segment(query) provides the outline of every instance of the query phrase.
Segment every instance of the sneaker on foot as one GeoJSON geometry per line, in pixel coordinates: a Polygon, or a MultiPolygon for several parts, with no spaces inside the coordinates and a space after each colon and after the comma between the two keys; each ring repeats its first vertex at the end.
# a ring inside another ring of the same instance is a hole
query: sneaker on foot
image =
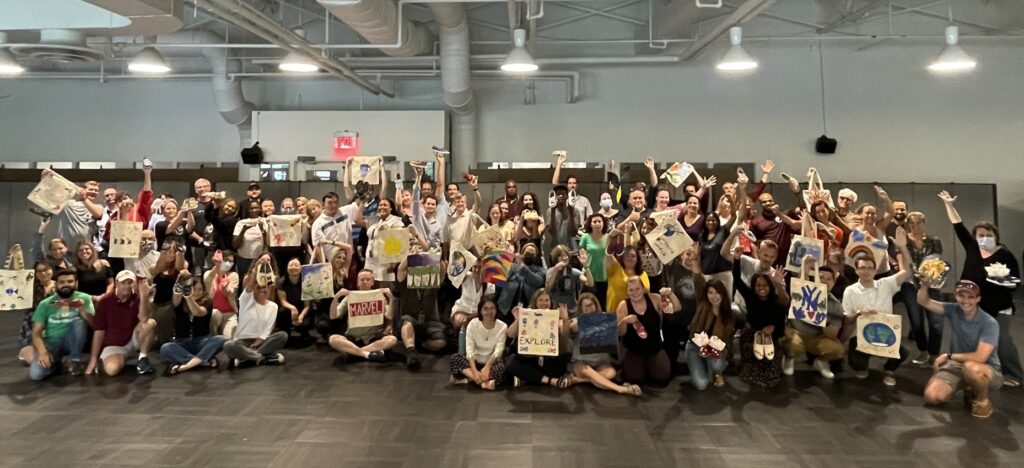
{"type": "Polygon", "coordinates": [[[981,418],[987,418],[991,416],[993,412],[993,408],[990,400],[987,399],[983,401],[975,400],[972,401],[972,405],[971,414],[976,417],[981,418]]]}
{"type": "Polygon", "coordinates": [[[834,379],[835,375],[830,369],[829,364],[819,359],[816,359],[813,364],[813,366],[819,373],[823,377],[827,379],[834,379]]]}
{"type": "Polygon", "coordinates": [[[468,384],[468,379],[466,378],[457,378],[454,376],[450,376],[449,383],[453,385],[464,385],[468,384]]]}
{"type": "Polygon", "coordinates": [[[386,362],[386,354],[382,351],[374,351],[368,354],[367,359],[372,362],[376,362],[381,363],[386,362]]]}
{"type": "Polygon", "coordinates": [[[68,365],[68,371],[71,376],[82,376],[84,373],[84,367],[82,363],[78,361],[70,361],[68,365]]]}
{"type": "Polygon", "coordinates": [[[263,362],[264,364],[268,364],[279,365],[284,363],[285,359],[284,355],[281,353],[274,353],[276,354],[266,355],[263,362]]]}
{"type": "Polygon", "coordinates": [[[895,386],[896,382],[895,373],[891,371],[886,371],[886,372],[883,378],[883,383],[887,386],[895,386]]]}
{"type": "Polygon", "coordinates": [[[923,366],[929,365],[930,361],[930,354],[926,351],[921,351],[916,357],[912,359],[913,364],[923,366]]]}
{"type": "Polygon", "coordinates": [[[864,370],[866,371],[856,371],[854,376],[858,379],[866,379],[869,375],[869,371],[864,370]]]}
{"type": "Polygon", "coordinates": [[[140,357],[137,362],[136,368],[139,375],[149,374],[155,371],[155,370],[149,361],[147,357],[140,357]]]}
{"type": "Polygon", "coordinates": [[[795,366],[795,360],[796,359],[784,356],[782,364],[782,372],[784,375],[791,376],[794,374],[795,366]]]}
{"type": "Polygon", "coordinates": [[[406,367],[410,370],[419,370],[421,366],[421,361],[417,353],[413,352],[406,355],[406,367]]]}

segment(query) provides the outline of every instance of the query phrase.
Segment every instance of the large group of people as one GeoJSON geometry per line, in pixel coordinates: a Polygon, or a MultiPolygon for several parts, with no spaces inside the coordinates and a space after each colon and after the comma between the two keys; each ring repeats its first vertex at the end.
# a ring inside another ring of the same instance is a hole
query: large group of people
{"type": "Polygon", "coordinates": [[[254,182],[241,197],[213,190],[210,181],[198,179],[191,194],[154,194],[147,165],[142,190],[136,195],[91,181],[82,184],[75,199],[56,215],[42,218],[33,246],[34,308],[24,312],[20,356],[35,381],[64,369],[71,374],[119,374],[132,358],[139,375],[155,372],[150,356],[157,352],[168,376],[203,368],[239,368],[284,364],[286,349],[318,344],[357,361],[401,361],[412,370],[420,369],[425,354],[448,356],[451,385],[470,384],[489,390],[529,385],[563,389],[582,383],[616,393],[639,396],[644,386],[664,385],[676,376],[686,376],[696,390],[725,386],[730,366],[751,387],[773,389],[804,362],[824,380],[849,371],[853,378],[868,379],[871,356],[858,348],[857,317],[898,313],[893,304],[903,304],[911,332],[896,356],[884,360],[881,382],[892,387],[905,361],[935,369],[922,391],[927,404],[939,405],[963,389],[973,415],[986,418],[993,412],[988,392],[1024,383],[1024,371],[1011,335],[1014,281],[993,281],[987,266],[1006,265],[1010,277],[1020,277],[1016,258],[1000,242],[998,229],[988,222],[965,227],[950,193],[939,194],[966,254],[951,302],[941,302],[940,290],[916,272],[926,257],[943,254],[941,242],[926,232],[925,215],[875,187],[881,205],[857,204],[858,194],[844,188],[833,201],[805,195],[796,178],[787,176],[793,209],[780,208],[783,196],[764,191],[775,166],[765,161],[757,184],[739,170],[735,182],[693,176],[678,201],[657,173],[654,158],[646,158],[646,179],[625,187],[613,179],[594,202],[579,192],[577,176],[562,173],[566,155],[558,153],[549,194],[519,193],[516,180],[506,180],[502,196],[492,202],[481,200],[477,177],[466,173],[464,184],[446,180],[446,153],[434,151],[436,181],[424,178],[425,162],[410,162],[416,177],[411,185],[389,187],[385,170],[375,182],[352,184],[346,171],[343,194],[270,200],[254,182]],[[475,251],[478,232],[499,233],[486,248],[514,253],[514,260],[501,281],[491,281],[480,262],[469,265],[456,288],[442,259],[437,289],[411,287],[407,261],[388,263],[374,241],[389,230],[409,230],[410,253],[436,252],[445,260],[453,250],[475,251]],[[557,310],[558,351],[556,356],[527,355],[517,345],[521,309],[557,310]],[[825,284],[827,318],[814,325],[791,315],[790,283],[797,277],[825,284]],[[618,352],[593,352],[581,347],[579,318],[586,314],[613,314],[618,352]],[[385,320],[378,326],[349,326],[350,296],[376,290],[384,297],[385,320]],[[112,221],[139,222],[143,230],[137,259],[109,256],[112,221]],[[325,263],[331,271],[333,296],[303,300],[301,269],[308,263],[325,263]],[[268,217],[276,214],[299,214],[302,227],[299,247],[271,246],[268,217]],[[693,244],[665,263],[646,234],[666,226],[676,226],[693,244]],[[784,270],[796,234],[822,240],[823,255],[799,257],[801,275],[784,270]],[[883,256],[844,257],[845,246],[855,238],[879,242],[888,249],[883,256]],[[952,335],[947,353],[941,351],[943,333],[952,335]]]}

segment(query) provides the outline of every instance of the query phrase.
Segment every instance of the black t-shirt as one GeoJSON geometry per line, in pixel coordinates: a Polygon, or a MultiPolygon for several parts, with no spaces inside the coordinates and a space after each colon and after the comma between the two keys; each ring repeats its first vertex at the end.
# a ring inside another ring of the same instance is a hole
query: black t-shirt
{"type": "Polygon", "coordinates": [[[173,294],[173,289],[174,285],[177,280],[177,274],[170,275],[160,272],[153,278],[153,282],[155,289],[154,304],[160,304],[172,302],[173,294]]]}
{"type": "Polygon", "coordinates": [[[207,309],[207,314],[200,316],[196,316],[192,315],[185,299],[183,299],[175,309],[175,339],[181,339],[207,336],[210,332],[210,322],[211,318],[212,304],[209,300],[198,303],[207,309]]]}
{"type": "Polygon", "coordinates": [[[77,277],[78,283],[77,290],[90,295],[95,296],[101,295],[106,292],[108,285],[108,280],[113,278],[113,273],[110,267],[104,266],[99,272],[91,268],[85,268],[77,270],[77,277]]]}
{"type": "Polygon", "coordinates": [[[285,293],[288,302],[295,307],[301,312],[303,305],[303,301],[301,298],[302,292],[301,279],[294,284],[286,273],[277,284],[277,289],[285,293]]]}
{"type": "Polygon", "coordinates": [[[167,229],[170,223],[169,221],[165,220],[156,224],[155,228],[155,232],[157,240],[157,249],[162,250],[165,241],[176,241],[180,247],[180,245],[186,245],[187,240],[190,236],[190,232],[186,230],[185,222],[180,223],[172,233],[168,234],[167,229]]]}

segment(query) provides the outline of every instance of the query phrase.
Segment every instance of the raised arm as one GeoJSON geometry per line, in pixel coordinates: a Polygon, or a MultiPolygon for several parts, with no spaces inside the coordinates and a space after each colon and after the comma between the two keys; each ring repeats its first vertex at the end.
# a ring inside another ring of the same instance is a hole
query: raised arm
{"type": "Polygon", "coordinates": [[[440,200],[444,195],[446,184],[446,178],[445,157],[444,153],[435,151],[434,154],[437,164],[435,174],[437,182],[435,185],[435,195],[440,200]]]}
{"type": "Polygon", "coordinates": [[[472,205],[468,210],[472,212],[477,213],[481,207],[482,202],[481,197],[479,191],[479,177],[474,174],[469,182],[472,189],[473,197],[473,201],[472,205]]]}
{"type": "Polygon", "coordinates": [[[552,186],[559,184],[561,167],[566,162],[567,156],[564,151],[556,152],[557,156],[551,181],[552,186]]]}
{"type": "Polygon", "coordinates": [[[944,314],[944,308],[942,303],[931,298],[929,294],[930,284],[929,278],[922,276],[920,280],[920,286],[918,290],[916,298],[919,305],[931,312],[939,314],[944,314]]]}
{"type": "Polygon", "coordinates": [[[892,220],[895,213],[894,209],[894,205],[891,199],[885,190],[881,186],[877,185],[873,187],[879,199],[885,204],[886,208],[883,216],[878,218],[876,221],[876,225],[880,230],[884,231],[892,220]]]}
{"type": "Polygon", "coordinates": [[[351,186],[350,178],[353,165],[350,160],[345,163],[343,179],[343,189],[345,196],[346,201],[352,200],[354,196],[354,192],[351,186]]]}
{"type": "Polygon", "coordinates": [[[949,221],[953,224],[957,224],[962,223],[962,219],[955,206],[956,197],[950,195],[948,191],[941,191],[938,196],[943,201],[949,221]]]}
{"type": "Polygon", "coordinates": [[[644,163],[648,171],[649,179],[649,186],[652,187],[656,186],[658,182],[658,177],[655,168],[655,159],[651,156],[647,156],[644,163]]]}
{"type": "Polygon", "coordinates": [[[897,283],[900,284],[910,279],[913,273],[911,263],[911,256],[907,246],[907,241],[906,230],[902,227],[898,227],[895,234],[894,243],[899,252],[897,260],[900,271],[895,275],[897,283]]]}

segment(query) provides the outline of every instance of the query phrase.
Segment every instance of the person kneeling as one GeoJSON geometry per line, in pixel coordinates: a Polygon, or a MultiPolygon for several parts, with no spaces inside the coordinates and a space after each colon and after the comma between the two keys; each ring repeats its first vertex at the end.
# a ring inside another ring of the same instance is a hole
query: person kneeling
{"type": "Polygon", "coordinates": [[[269,266],[271,258],[268,254],[262,254],[258,260],[252,263],[250,270],[244,278],[244,290],[239,300],[238,324],[232,340],[224,344],[223,349],[227,357],[233,360],[233,365],[237,367],[245,363],[262,364],[284,364],[284,355],[278,352],[287,343],[288,334],[282,331],[273,332],[277,316],[277,304],[270,301],[271,289],[269,285],[258,286],[256,279],[256,272],[260,265],[269,266]]]}
{"type": "Polygon", "coordinates": [[[149,300],[150,287],[144,279],[138,282],[137,292],[132,290],[136,287],[136,274],[128,269],[117,273],[114,292],[103,295],[96,304],[96,314],[93,321],[94,334],[91,351],[91,356],[86,370],[87,374],[98,373],[101,361],[103,372],[110,376],[119,374],[125,365],[126,356],[137,351],[139,355],[136,366],[137,373],[141,375],[150,373],[154,370],[148,359],[147,354],[154,340],[156,323],[151,317],[151,306],[149,300]]]}
{"type": "Polygon", "coordinates": [[[452,375],[451,383],[464,384],[471,380],[485,390],[493,390],[500,387],[505,382],[505,368],[502,359],[507,329],[506,323],[497,320],[497,303],[491,298],[486,298],[480,303],[479,318],[471,319],[466,329],[466,354],[457,353],[450,356],[449,367],[452,375]]]}
{"type": "Polygon", "coordinates": [[[981,418],[987,418],[994,412],[988,396],[989,391],[1000,388],[1003,378],[1000,372],[1000,362],[996,351],[999,335],[999,324],[994,318],[980,308],[980,286],[969,280],[962,280],[957,283],[955,290],[956,304],[937,301],[928,296],[929,282],[923,276],[917,296],[918,303],[929,311],[947,316],[953,334],[950,344],[950,352],[938,356],[934,363],[935,372],[925,387],[924,398],[929,405],[939,405],[950,399],[961,387],[965,393],[965,400],[970,402],[972,415],[981,418]]]}
{"type": "MultiPolygon", "coordinates": [[[[348,289],[342,289],[335,294],[330,307],[330,320],[348,317],[348,331],[343,335],[339,334],[331,335],[329,339],[329,345],[336,350],[345,354],[362,358],[375,362],[386,362],[385,352],[395,346],[399,340],[392,334],[392,324],[390,311],[392,299],[390,290],[382,288],[378,290],[384,299],[358,303],[358,309],[349,303],[353,300],[348,289]]],[[[372,291],[375,285],[372,270],[361,270],[357,276],[357,291],[368,292],[372,291]]]]}

